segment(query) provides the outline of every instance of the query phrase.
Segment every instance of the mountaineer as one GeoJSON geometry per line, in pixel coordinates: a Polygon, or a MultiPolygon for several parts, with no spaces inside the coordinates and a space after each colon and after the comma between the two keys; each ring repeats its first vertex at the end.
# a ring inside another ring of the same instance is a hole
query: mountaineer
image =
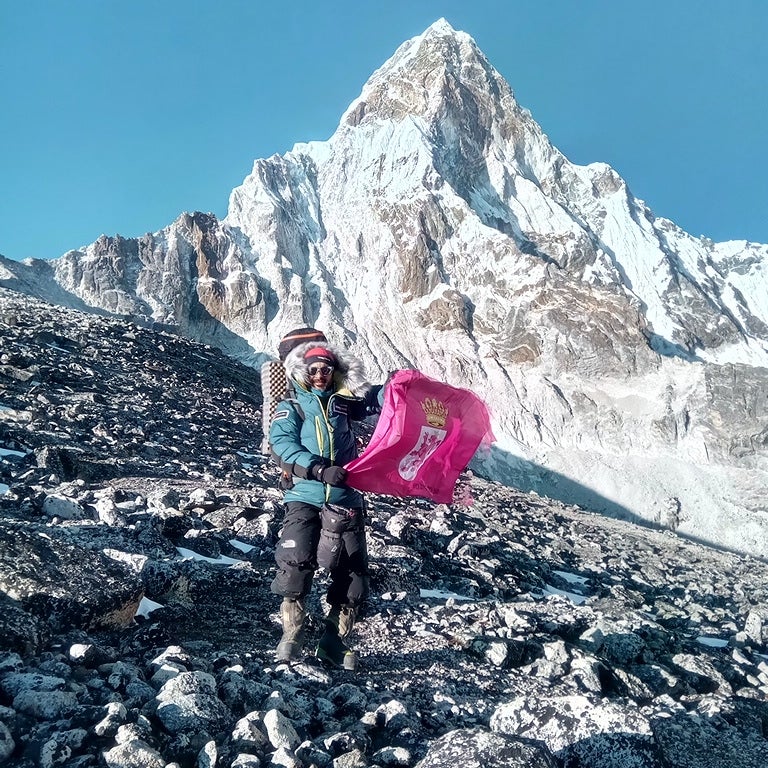
{"type": "Polygon", "coordinates": [[[283,598],[280,609],[283,633],[276,650],[277,661],[290,663],[301,656],[306,618],[306,602],[317,567],[325,568],[331,576],[326,599],[330,609],[316,651],[316,656],[328,664],[355,670],[357,655],[345,644],[368,590],[368,561],[365,534],[365,513],[362,493],[345,485],[345,464],[357,456],[357,442],[350,423],[380,412],[384,385],[371,385],[366,379],[362,362],[350,353],[311,334],[308,341],[300,340],[305,331],[320,335],[315,329],[298,329],[281,342],[286,375],[294,392],[276,405],[269,430],[269,446],[283,468],[285,514],[275,555],[277,572],[270,589],[283,598]]]}

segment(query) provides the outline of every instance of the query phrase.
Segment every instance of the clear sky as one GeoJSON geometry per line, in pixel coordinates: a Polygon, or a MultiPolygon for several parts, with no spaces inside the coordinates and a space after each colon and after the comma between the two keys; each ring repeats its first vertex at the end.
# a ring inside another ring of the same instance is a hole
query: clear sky
{"type": "Polygon", "coordinates": [[[249,173],[254,159],[288,151],[295,143],[330,138],[342,114],[371,74],[403,43],[441,17],[473,38],[553,142],[573,163],[607,162],[623,176],[636,196],[693,235],[768,243],[768,2],[764,0],[407,0],[337,0],[0,0],[0,253],[10,258],[51,258],[94,241],[101,233],[133,237],[165,227],[184,211],[200,210],[225,216],[230,191],[249,173]]]}

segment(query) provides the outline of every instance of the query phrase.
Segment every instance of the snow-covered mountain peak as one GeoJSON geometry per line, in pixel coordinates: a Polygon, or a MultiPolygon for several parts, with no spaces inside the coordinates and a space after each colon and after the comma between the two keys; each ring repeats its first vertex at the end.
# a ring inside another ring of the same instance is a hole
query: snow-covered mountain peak
{"type": "Polygon", "coordinates": [[[428,125],[449,115],[452,110],[479,109],[498,100],[499,96],[514,100],[509,87],[466,33],[456,31],[442,18],[424,32],[401,45],[390,59],[374,72],[364,86],[360,95],[342,116],[340,125],[359,125],[365,121],[402,120],[409,116],[422,118],[428,125]]]}
{"type": "Polygon", "coordinates": [[[469,35],[463,32],[456,30],[443,16],[429,26],[420,37],[425,38],[431,35],[442,36],[454,36],[469,39],[469,35]]]}

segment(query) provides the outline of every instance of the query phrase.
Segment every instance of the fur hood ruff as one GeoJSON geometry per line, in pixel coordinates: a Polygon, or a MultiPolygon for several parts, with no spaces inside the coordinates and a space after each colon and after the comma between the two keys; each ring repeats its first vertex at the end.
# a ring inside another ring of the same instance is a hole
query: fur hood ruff
{"type": "Polygon", "coordinates": [[[309,349],[318,348],[328,349],[336,358],[339,363],[334,373],[334,387],[337,392],[343,392],[344,388],[357,397],[363,397],[372,386],[367,380],[363,362],[347,351],[328,342],[311,341],[299,345],[289,352],[284,362],[287,376],[303,387],[307,387],[308,366],[304,362],[303,356],[309,349]]]}

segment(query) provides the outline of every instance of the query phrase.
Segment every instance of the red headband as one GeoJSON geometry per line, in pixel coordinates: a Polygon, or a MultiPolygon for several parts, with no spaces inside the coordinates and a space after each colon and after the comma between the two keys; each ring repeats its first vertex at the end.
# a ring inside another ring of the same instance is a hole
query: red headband
{"type": "Polygon", "coordinates": [[[337,363],[337,357],[329,350],[323,347],[314,347],[305,352],[304,357],[305,362],[320,360],[326,361],[335,367],[337,363]]]}

